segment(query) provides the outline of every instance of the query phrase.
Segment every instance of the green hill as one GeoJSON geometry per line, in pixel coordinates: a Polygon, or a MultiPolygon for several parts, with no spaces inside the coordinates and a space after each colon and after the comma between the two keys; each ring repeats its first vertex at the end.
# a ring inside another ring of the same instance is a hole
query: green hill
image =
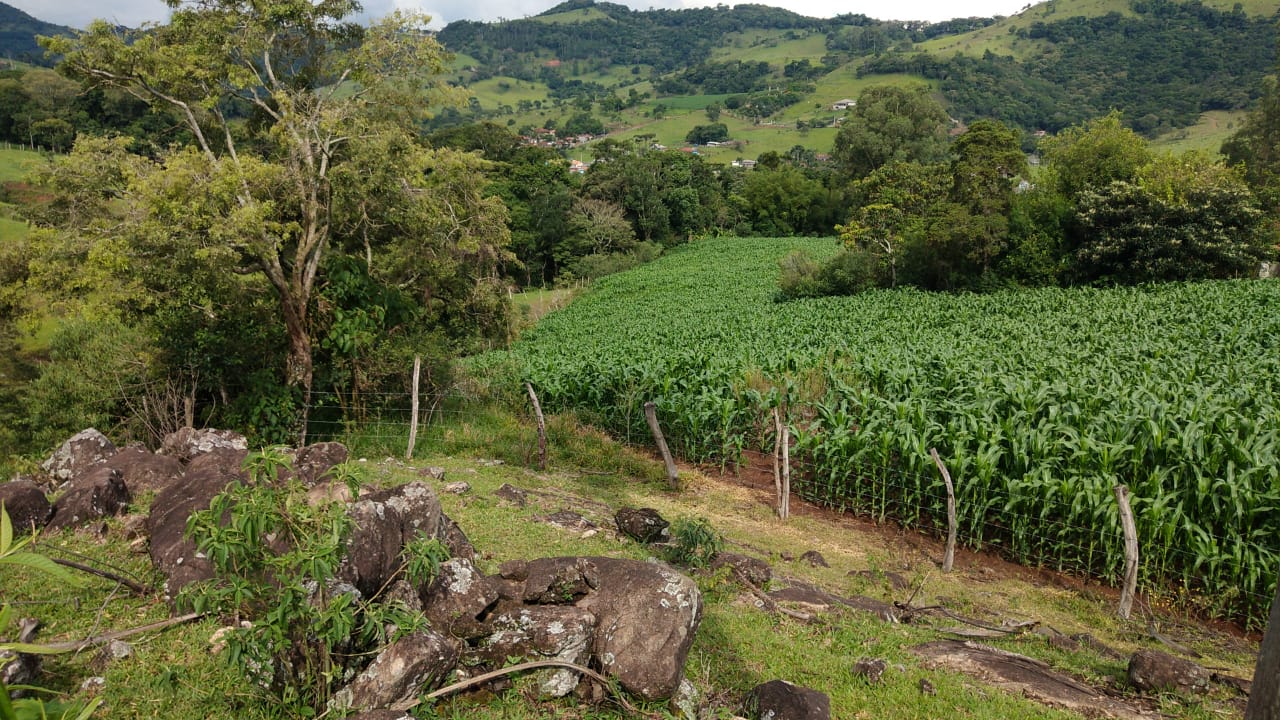
{"type": "MultiPolygon", "coordinates": [[[[487,118],[514,128],[552,126],[579,112],[591,112],[622,137],[653,132],[663,144],[679,143],[691,127],[708,121],[701,111],[713,101],[726,110],[726,124],[744,127],[734,139],[751,140],[749,128],[766,127],[777,139],[769,145],[828,151],[834,132],[807,132],[808,128],[832,125],[840,114],[830,106],[874,84],[927,84],[962,123],[991,117],[1027,131],[1059,129],[1119,108],[1129,124],[1155,141],[1215,148],[1226,132],[1219,118],[1248,108],[1275,62],[1277,0],[1189,2],[1166,0],[1050,0],[1008,18],[963,18],[940,23],[885,22],[858,14],[816,19],[761,5],[642,11],[590,0],[570,0],[536,17],[495,23],[456,21],[439,33],[442,42],[471,61],[459,69],[454,81],[472,88],[477,101],[470,111],[441,119],[442,124],[487,118]]],[[[738,148],[753,158],[759,147],[738,148]]]]}
{"type": "Polygon", "coordinates": [[[0,59],[7,61],[16,61],[47,66],[52,64],[44,57],[44,52],[35,41],[36,35],[68,35],[76,32],[71,28],[42,21],[22,11],[0,1],[0,59]]]}

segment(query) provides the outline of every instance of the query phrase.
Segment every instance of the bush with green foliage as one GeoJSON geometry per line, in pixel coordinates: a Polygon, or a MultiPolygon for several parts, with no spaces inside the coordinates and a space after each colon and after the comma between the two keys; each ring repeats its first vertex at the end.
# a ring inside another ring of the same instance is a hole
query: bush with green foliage
{"type": "Polygon", "coordinates": [[[697,518],[681,517],[674,520],[670,528],[671,540],[667,550],[667,557],[674,564],[693,568],[706,567],[723,548],[723,539],[706,518],[697,518]]]}
{"type": "MultiPolygon", "coordinates": [[[[266,691],[290,712],[306,716],[322,711],[338,685],[368,659],[370,649],[389,640],[388,627],[398,635],[421,626],[423,619],[399,606],[361,597],[357,590],[334,580],[351,528],[351,520],[341,502],[311,504],[298,480],[281,481],[281,472],[289,466],[287,458],[276,450],[251,454],[244,463],[250,477],[248,484],[235,482],[212,500],[208,509],[191,514],[186,531],[215,569],[215,579],[184,589],[179,601],[203,612],[216,612],[253,621],[249,627],[235,628],[228,637],[228,661],[243,671],[253,687],[266,691]]],[[[426,542],[409,546],[407,565],[421,577],[440,562],[440,550],[426,542]]],[[[358,491],[359,480],[354,468],[340,465],[336,477],[358,491]]]]}

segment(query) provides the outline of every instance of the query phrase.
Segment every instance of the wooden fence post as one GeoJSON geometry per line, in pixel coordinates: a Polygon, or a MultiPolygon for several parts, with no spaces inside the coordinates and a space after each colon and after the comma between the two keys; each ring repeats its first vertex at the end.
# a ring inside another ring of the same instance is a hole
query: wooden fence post
{"type": "Polygon", "coordinates": [[[781,423],[781,435],[782,483],[782,489],[779,506],[779,517],[785,522],[789,517],[790,478],[791,472],[789,454],[790,439],[789,434],[789,426],[785,423],[781,423]]]}
{"type": "Polygon", "coordinates": [[[1280,583],[1271,606],[1268,623],[1261,645],[1253,677],[1253,684],[1245,711],[1245,720],[1280,720],[1280,583]]]}
{"type": "Polygon", "coordinates": [[[547,448],[547,440],[544,417],[538,398],[531,383],[526,382],[526,388],[533,407],[537,424],[539,451],[538,469],[544,472],[546,468],[547,448]]]}
{"type": "Polygon", "coordinates": [[[419,419],[419,386],[421,366],[421,355],[415,355],[411,387],[411,419],[409,436],[405,459],[411,461],[416,441],[419,419]]]}
{"type": "Polygon", "coordinates": [[[782,507],[782,486],[781,463],[782,433],[782,426],[779,409],[775,407],[773,411],[773,417],[775,433],[775,445],[772,459],[775,488],[776,511],[781,517],[782,507]]]}
{"type": "Polygon", "coordinates": [[[669,484],[672,489],[679,489],[678,470],[662,433],[656,414],[656,403],[649,401],[643,405],[646,419],[665,464],[669,484]]]}
{"type": "Polygon", "coordinates": [[[957,538],[958,526],[954,488],[950,474],[940,458],[936,448],[931,448],[930,453],[943,478],[947,494],[947,512],[948,530],[942,568],[944,573],[952,573],[957,538]]]}
{"type": "Polygon", "coordinates": [[[1121,618],[1128,620],[1130,617],[1137,583],[1139,552],[1136,528],[1129,501],[1129,489],[1123,484],[1113,487],[1118,504],[1121,523],[1124,536],[1125,565],[1123,586],[1119,602],[1118,613],[1121,618]]]}

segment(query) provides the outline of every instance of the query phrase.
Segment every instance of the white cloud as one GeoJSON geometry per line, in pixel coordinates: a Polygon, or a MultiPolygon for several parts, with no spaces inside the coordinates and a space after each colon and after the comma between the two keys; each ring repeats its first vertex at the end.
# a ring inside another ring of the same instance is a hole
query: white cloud
{"type": "MultiPolygon", "coordinates": [[[[1016,13],[1027,4],[1027,0],[897,0],[891,4],[869,0],[763,0],[763,4],[771,4],[813,17],[829,17],[843,13],[861,13],[874,18],[939,21],[955,17],[1005,15],[1016,13]]],[[[84,27],[94,18],[104,18],[123,25],[136,26],[145,21],[162,22],[168,18],[168,9],[162,0],[111,0],[107,3],[97,0],[5,0],[10,4],[42,20],[75,27],[84,27]]],[[[419,10],[432,15],[437,26],[461,19],[492,21],[501,18],[514,19],[537,14],[556,4],[560,0],[486,0],[482,3],[472,0],[365,0],[365,15],[377,18],[395,8],[419,10]]],[[[709,6],[718,3],[701,0],[623,0],[623,4],[639,9],[709,6]]]]}

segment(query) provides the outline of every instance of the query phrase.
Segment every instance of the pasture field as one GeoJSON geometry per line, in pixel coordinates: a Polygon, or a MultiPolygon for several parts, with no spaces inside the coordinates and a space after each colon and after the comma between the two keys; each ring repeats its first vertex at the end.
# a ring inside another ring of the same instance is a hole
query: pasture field
{"type": "Polygon", "coordinates": [[[1114,485],[1130,487],[1139,532],[1143,587],[1161,601],[1190,601],[1210,613],[1258,622],[1266,615],[1280,552],[1280,283],[1242,280],[1131,288],[1010,290],[983,295],[934,294],[902,289],[787,303],[774,302],[779,259],[799,248],[821,257],[836,251],[835,239],[717,239],[695,242],[636,270],[603,279],[570,306],[549,315],[509,351],[480,358],[476,367],[516,371],[535,385],[546,408],[576,410],[623,439],[643,443],[648,437],[641,405],[654,400],[668,441],[685,460],[733,465],[749,450],[769,451],[774,445],[772,410],[780,407],[792,432],[796,492],[829,505],[912,527],[936,530],[944,521],[942,483],[928,454],[936,446],[956,480],[962,541],[976,547],[993,546],[1023,562],[1114,579],[1123,567],[1114,485]]]}

